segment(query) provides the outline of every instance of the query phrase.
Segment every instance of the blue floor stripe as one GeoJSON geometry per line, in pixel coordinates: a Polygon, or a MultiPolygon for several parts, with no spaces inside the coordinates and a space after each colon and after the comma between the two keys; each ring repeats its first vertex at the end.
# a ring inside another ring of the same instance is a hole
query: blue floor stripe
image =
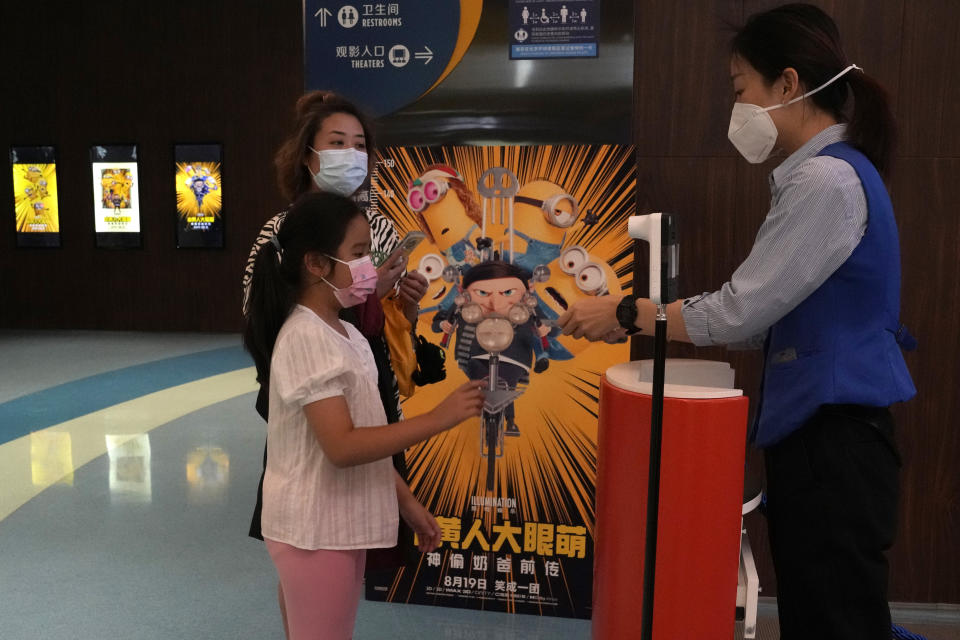
{"type": "Polygon", "coordinates": [[[253,365],[252,359],[240,346],[210,350],[136,365],[80,379],[16,398],[0,405],[0,445],[35,431],[117,404],[160,390],[253,365]]]}

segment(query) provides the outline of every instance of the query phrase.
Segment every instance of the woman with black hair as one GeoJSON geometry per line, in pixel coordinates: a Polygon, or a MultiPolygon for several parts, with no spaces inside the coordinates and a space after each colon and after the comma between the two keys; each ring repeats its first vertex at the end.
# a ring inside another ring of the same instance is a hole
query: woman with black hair
{"type": "MultiPolygon", "coordinates": [[[[900,272],[899,241],[892,206],[882,177],[889,168],[895,128],[884,89],[844,55],[836,23],[819,8],[806,4],[790,4],[751,16],[733,37],[730,64],[735,100],[727,136],[749,163],[761,163],[777,150],[786,156],[769,176],[773,201],[749,255],[720,290],[667,305],[669,337],[697,344],[763,348],[765,355],[763,384],[750,439],[765,452],[768,502],[767,517],[775,571],[782,638],[887,639],[892,635],[887,597],[888,566],[885,554],[894,540],[900,464],[889,405],[910,399],[916,393],[900,349],[913,341],[899,321],[900,272]]],[[[654,333],[656,307],[648,300],[628,297],[579,301],[558,322],[567,334],[611,341],[633,332],[654,333]]]]}

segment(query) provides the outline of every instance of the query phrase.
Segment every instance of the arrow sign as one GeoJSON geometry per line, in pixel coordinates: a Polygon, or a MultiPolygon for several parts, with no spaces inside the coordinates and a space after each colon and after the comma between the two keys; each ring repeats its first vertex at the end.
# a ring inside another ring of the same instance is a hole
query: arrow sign
{"type": "Polygon", "coordinates": [[[314,14],[314,17],[319,17],[321,27],[327,27],[327,18],[333,15],[327,8],[323,7],[314,14]]]}
{"type": "MultiPolygon", "coordinates": [[[[434,86],[451,60],[458,40],[461,2],[449,0],[429,2],[418,0],[394,0],[390,3],[363,4],[349,0],[303,0],[305,88],[332,90],[365,107],[372,116],[377,117],[391,113],[415,101],[434,86]],[[366,21],[362,18],[370,8],[395,6],[395,12],[382,21],[378,19],[366,21]],[[375,52],[372,57],[359,54],[368,49],[375,52]]],[[[470,4],[480,5],[479,0],[471,0],[470,4]]]]}
{"type": "Polygon", "coordinates": [[[433,53],[428,46],[425,45],[425,50],[421,52],[415,52],[415,59],[424,59],[424,65],[428,64],[433,58],[433,53]]]}

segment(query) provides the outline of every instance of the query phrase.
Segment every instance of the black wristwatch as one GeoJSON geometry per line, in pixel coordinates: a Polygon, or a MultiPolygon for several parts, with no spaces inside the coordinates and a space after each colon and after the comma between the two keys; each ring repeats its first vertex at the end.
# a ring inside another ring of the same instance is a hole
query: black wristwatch
{"type": "Polygon", "coordinates": [[[635,325],[638,314],[635,295],[626,295],[617,306],[616,311],[616,317],[620,326],[626,330],[627,335],[632,335],[642,330],[635,325]]]}

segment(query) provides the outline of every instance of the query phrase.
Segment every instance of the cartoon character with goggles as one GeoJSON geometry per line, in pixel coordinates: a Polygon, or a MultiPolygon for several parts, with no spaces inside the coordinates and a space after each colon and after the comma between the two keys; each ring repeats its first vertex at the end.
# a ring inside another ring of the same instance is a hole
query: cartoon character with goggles
{"type": "MultiPolygon", "coordinates": [[[[546,337],[552,329],[543,324],[537,313],[538,302],[531,292],[531,273],[518,266],[499,260],[481,262],[469,270],[457,288],[456,305],[446,314],[437,313],[433,322],[434,331],[444,331],[444,345],[452,333],[456,332],[455,358],[466,376],[473,380],[486,380],[488,385],[481,420],[481,453],[487,460],[486,488],[493,491],[495,480],[495,460],[503,454],[504,436],[520,436],[520,429],[516,423],[514,401],[521,396],[530,382],[531,374],[544,372],[549,365],[546,350],[546,337]]],[[[447,267],[447,278],[457,278],[458,271],[453,267],[447,267]]]]}
{"type": "Polygon", "coordinates": [[[523,251],[517,250],[513,262],[531,272],[539,265],[548,265],[559,257],[568,231],[577,221],[580,215],[579,206],[575,197],[565,192],[563,188],[548,180],[538,179],[523,185],[513,197],[515,216],[514,235],[525,242],[526,246],[523,251]]]}
{"type": "Polygon", "coordinates": [[[444,256],[450,265],[467,269],[480,261],[480,254],[474,242],[478,234],[481,221],[480,205],[467,188],[461,175],[453,168],[441,165],[432,165],[419,177],[408,184],[407,204],[417,217],[421,228],[444,256]]]}

